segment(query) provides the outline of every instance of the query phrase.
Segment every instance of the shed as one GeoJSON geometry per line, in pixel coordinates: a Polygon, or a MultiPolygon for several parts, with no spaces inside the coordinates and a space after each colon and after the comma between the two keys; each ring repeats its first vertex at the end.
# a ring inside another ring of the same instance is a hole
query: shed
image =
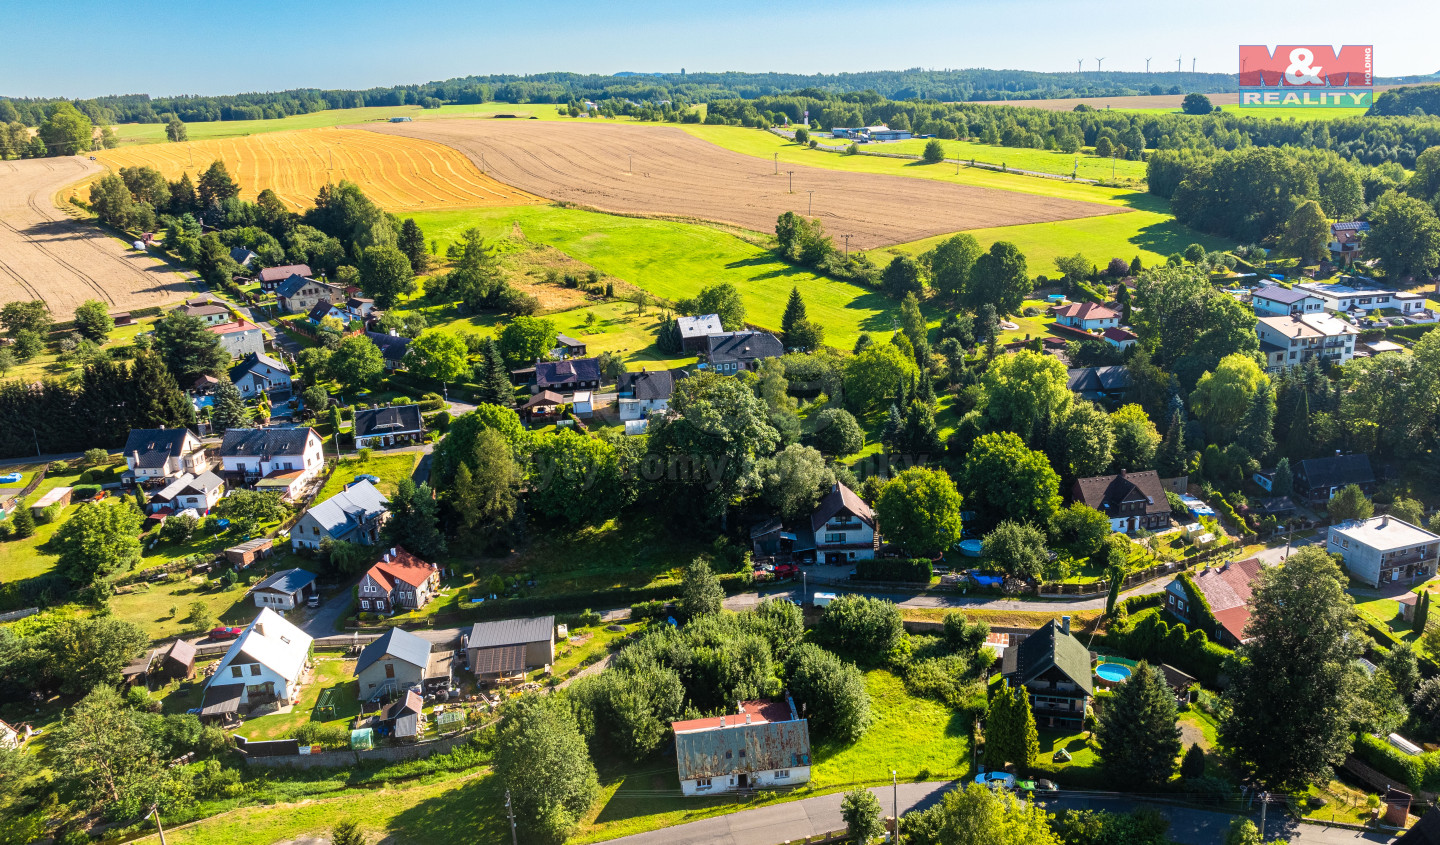
{"type": "Polygon", "coordinates": [[[148,651],[146,654],[136,658],[121,669],[122,681],[126,686],[137,686],[146,684],[153,653],[148,651]]]}
{"type": "Polygon", "coordinates": [[[39,517],[46,508],[58,504],[63,507],[70,504],[73,491],[72,487],[63,486],[52,489],[44,494],[41,498],[31,505],[32,514],[39,517]]]}
{"type": "Polygon", "coordinates": [[[209,720],[229,720],[237,716],[245,688],[244,683],[226,684],[211,683],[206,689],[199,715],[202,721],[209,720]]]}
{"type": "Polygon", "coordinates": [[[273,553],[273,540],[269,538],[256,538],[225,550],[226,560],[238,568],[243,569],[262,559],[270,557],[273,553]]]}
{"type": "Polygon", "coordinates": [[[165,677],[175,679],[190,679],[194,677],[195,669],[196,650],[193,644],[184,640],[177,640],[165,650],[162,659],[161,674],[165,677]]]}

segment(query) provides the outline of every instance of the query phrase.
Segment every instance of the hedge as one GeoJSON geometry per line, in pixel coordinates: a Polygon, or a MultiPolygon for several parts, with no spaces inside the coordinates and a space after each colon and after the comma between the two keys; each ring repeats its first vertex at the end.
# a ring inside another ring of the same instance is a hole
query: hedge
{"type": "Polygon", "coordinates": [[[1419,755],[1409,755],[1392,746],[1389,742],[1366,733],[1360,733],[1357,739],[1354,750],[1355,756],[1381,773],[1407,784],[1412,790],[1423,789],[1434,791],[1440,770],[1440,753],[1432,752],[1419,755]]]}
{"type": "Polygon", "coordinates": [[[1426,334],[1440,326],[1440,324],[1429,324],[1427,325],[1411,325],[1396,327],[1390,327],[1384,330],[1385,337],[1398,337],[1413,340],[1417,340],[1426,334]]]}
{"type": "Polygon", "coordinates": [[[1126,615],[1151,607],[1161,607],[1164,603],[1164,591],[1133,596],[1119,601],[1116,606],[1117,616],[1123,608],[1126,615]]]}
{"type": "Polygon", "coordinates": [[[1208,686],[1216,686],[1225,661],[1232,655],[1231,651],[1210,641],[1201,629],[1190,630],[1182,623],[1168,624],[1156,612],[1135,622],[1112,626],[1105,638],[1105,643],[1132,659],[1172,665],[1192,675],[1208,686]]]}
{"type": "Polygon", "coordinates": [[[1191,616],[1197,617],[1200,628],[1205,631],[1212,640],[1218,640],[1220,625],[1202,591],[1198,588],[1189,572],[1182,572],[1178,577],[1187,595],[1187,599],[1192,610],[1191,616]]]}
{"type": "Polygon", "coordinates": [[[933,562],[928,559],[910,559],[882,558],[856,560],[856,571],[857,581],[887,581],[928,584],[933,576],[933,562]]]}

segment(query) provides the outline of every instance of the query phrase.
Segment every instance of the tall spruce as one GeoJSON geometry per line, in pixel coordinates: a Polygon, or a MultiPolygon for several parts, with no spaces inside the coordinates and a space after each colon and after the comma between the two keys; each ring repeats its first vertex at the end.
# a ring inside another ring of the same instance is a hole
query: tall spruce
{"type": "Polygon", "coordinates": [[[784,343],[788,347],[798,346],[794,335],[797,325],[808,320],[806,305],[797,287],[792,287],[782,319],[782,331],[784,343]]]}
{"type": "Polygon", "coordinates": [[[1172,413],[1170,422],[1157,453],[1156,462],[1161,477],[1177,477],[1186,473],[1188,463],[1184,442],[1184,424],[1181,412],[1177,410],[1172,413]]]}
{"type": "Polygon", "coordinates": [[[131,372],[132,397],[135,404],[135,411],[129,415],[132,427],[144,428],[179,427],[192,422],[194,418],[194,409],[159,356],[151,350],[143,350],[136,357],[131,372]]]}
{"type": "Polygon", "coordinates": [[[1277,463],[1270,491],[1272,496],[1279,497],[1291,496],[1293,489],[1293,471],[1288,457],[1282,457],[1277,463]]]}
{"type": "Polygon", "coordinates": [[[438,507],[429,485],[423,483],[417,486],[412,479],[406,478],[400,481],[396,492],[389,505],[391,516],[384,529],[387,542],[402,546],[415,555],[427,560],[433,560],[446,552],[446,542],[438,527],[438,507]]]}
{"type": "Polygon", "coordinates": [[[985,721],[985,753],[987,766],[998,769],[1008,763],[1014,764],[1023,772],[1033,766],[1039,751],[1038,733],[1026,690],[1022,687],[1003,687],[995,693],[990,702],[985,721]]]}
{"type": "Polygon", "coordinates": [[[1419,634],[1423,635],[1427,627],[1430,604],[1430,593],[1428,591],[1420,593],[1418,602],[1413,618],[1412,629],[1419,634]]]}
{"type": "Polygon", "coordinates": [[[513,404],[514,391],[502,356],[494,338],[487,338],[481,354],[481,360],[476,366],[477,397],[481,403],[493,404],[508,407],[513,404]]]}
{"type": "Polygon", "coordinates": [[[250,424],[250,417],[244,406],[240,392],[228,378],[222,376],[216,389],[212,415],[212,420],[221,432],[234,428],[244,428],[250,424]]]}
{"type": "Polygon", "coordinates": [[[1099,755],[1109,775],[1119,783],[1137,787],[1162,787],[1175,772],[1177,758],[1182,748],[1175,697],[1159,669],[1142,662],[1115,690],[1103,710],[1095,734],[1101,745],[1099,755]]]}
{"type": "Polygon", "coordinates": [[[429,267],[429,255],[426,248],[426,242],[424,233],[413,218],[407,218],[402,224],[397,241],[397,245],[410,261],[413,273],[422,275],[429,267]]]}
{"type": "Polygon", "coordinates": [[[1262,460],[1274,450],[1275,442],[1273,434],[1275,411],[1275,393],[1269,381],[1263,381],[1253,395],[1242,419],[1237,434],[1237,442],[1254,457],[1262,460]]]}

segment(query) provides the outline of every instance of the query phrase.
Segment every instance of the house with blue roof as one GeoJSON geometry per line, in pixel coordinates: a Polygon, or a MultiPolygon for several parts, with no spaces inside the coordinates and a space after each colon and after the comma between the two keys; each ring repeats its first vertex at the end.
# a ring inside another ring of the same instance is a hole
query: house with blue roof
{"type": "Polygon", "coordinates": [[[317,577],[314,573],[298,568],[294,568],[275,573],[251,588],[249,592],[253,597],[257,607],[279,610],[290,610],[303,605],[310,594],[316,592],[315,582],[317,577]]]}

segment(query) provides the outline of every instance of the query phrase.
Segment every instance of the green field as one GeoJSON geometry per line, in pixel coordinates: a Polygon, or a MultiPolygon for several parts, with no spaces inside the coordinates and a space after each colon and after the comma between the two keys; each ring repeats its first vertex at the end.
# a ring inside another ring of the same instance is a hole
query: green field
{"type": "MultiPolygon", "coordinates": [[[[1078,161],[1078,175],[1081,179],[1143,181],[1146,176],[1146,163],[1141,161],[1102,159],[1088,153],[1073,154],[1039,149],[1006,147],[958,140],[941,140],[946,158],[1000,165],[1018,169],[1069,176],[1076,171],[1078,161]]],[[[864,144],[858,148],[865,152],[893,153],[921,155],[929,139],[912,139],[904,141],[864,144]]],[[[835,139],[843,143],[845,139],[835,139]]]]}
{"type": "Polygon", "coordinates": [[[339,461],[324,486],[313,501],[320,502],[344,490],[358,475],[367,474],[376,476],[381,480],[377,486],[386,497],[393,495],[402,479],[411,477],[420,453],[408,451],[394,454],[375,453],[367,462],[356,458],[339,461]]]}
{"type": "Polygon", "coordinates": [[[805,298],[810,319],[825,326],[827,345],[849,349],[863,331],[882,340],[890,335],[899,305],[877,292],[851,283],[830,279],[779,261],[768,251],[712,227],[657,220],[617,216],[554,206],[524,206],[509,208],[423,212],[413,215],[428,237],[439,240],[442,249],[469,227],[477,227],[489,238],[509,237],[517,224],[527,239],[549,244],[603,272],[671,301],[696,295],[703,286],[731,281],[741,292],[747,307],[747,321],[764,328],[778,330],[790,288],[797,285],[805,298]]]}
{"type": "MultiPolygon", "coordinates": [[[[1364,117],[1367,108],[1316,108],[1294,107],[1256,108],[1243,108],[1235,104],[1227,104],[1220,107],[1223,112],[1251,117],[1285,120],[1293,119],[1298,121],[1313,120],[1331,120],[1343,118],[1364,117]]],[[[1178,108],[1150,108],[1120,109],[1111,110],[1140,114],[1182,114],[1178,108]]]]}

